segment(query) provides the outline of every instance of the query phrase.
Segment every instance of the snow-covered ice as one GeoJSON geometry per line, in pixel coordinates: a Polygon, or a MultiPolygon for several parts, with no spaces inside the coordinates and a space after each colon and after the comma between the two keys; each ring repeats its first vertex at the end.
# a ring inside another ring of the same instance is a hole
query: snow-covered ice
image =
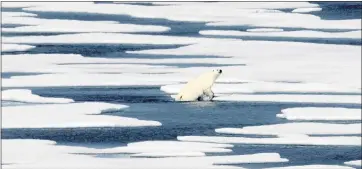
{"type": "Polygon", "coordinates": [[[70,34],[50,36],[27,36],[7,37],[3,37],[3,42],[8,43],[19,43],[42,44],[57,44],[61,43],[72,44],[95,44],[93,43],[102,44],[143,44],[166,45],[177,45],[197,43],[199,41],[203,40],[203,38],[182,37],[166,36],[161,36],[145,35],[135,34],[113,33],[79,33],[77,34],[70,34]]]}
{"type": "MultiPolygon", "coordinates": [[[[308,92],[313,93],[319,93],[323,92],[328,93],[361,93],[361,90],[357,88],[353,88],[342,86],[335,85],[331,84],[315,83],[294,83],[272,82],[267,82],[253,81],[244,83],[236,84],[228,83],[230,84],[221,84],[216,82],[212,88],[215,93],[240,93],[238,92],[245,93],[270,92],[283,92],[300,93],[304,93],[308,92]]],[[[174,84],[172,85],[166,85],[161,87],[161,90],[168,93],[178,93],[184,84],[174,84]]]]}
{"type": "Polygon", "coordinates": [[[224,74],[219,78],[232,77],[242,79],[247,79],[257,81],[294,81],[308,83],[325,83],[339,86],[343,86],[356,88],[360,88],[361,84],[361,65],[360,46],[342,45],[320,44],[293,42],[246,41],[236,40],[223,40],[223,42],[219,41],[216,42],[208,40],[204,40],[198,43],[174,49],[160,49],[136,51],[131,51],[127,53],[150,54],[190,55],[212,55],[230,57],[228,61],[232,62],[234,58],[244,59],[246,66],[230,67],[223,67],[224,74]],[[260,46],[262,46],[264,52],[260,52],[260,46]]]}
{"type": "Polygon", "coordinates": [[[304,165],[300,166],[292,166],[284,167],[280,167],[266,168],[269,169],[353,169],[353,168],[345,166],[335,165],[304,165]]]}
{"type": "Polygon", "coordinates": [[[300,108],[289,108],[281,110],[281,114],[277,114],[277,117],[289,119],[287,120],[362,120],[361,115],[362,114],[361,109],[340,108],[332,107],[319,108],[317,107],[302,107],[300,108]]]}
{"type": "Polygon", "coordinates": [[[252,29],[248,29],[245,31],[250,32],[280,32],[285,30],[278,28],[254,28],[252,29]]]}
{"type": "Polygon", "coordinates": [[[27,102],[34,103],[69,103],[74,102],[72,99],[62,98],[42,97],[34,94],[32,94],[31,90],[27,89],[12,89],[8,90],[3,90],[1,93],[2,100],[11,101],[27,102]]]}
{"type": "Polygon", "coordinates": [[[60,128],[83,127],[121,127],[144,126],[160,126],[161,123],[154,121],[140,120],[132,118],[104,115],[99,115],[102,111],[117,110],[129,107],[124,105],[95,102],[84,102],[82,103],[56,104],[33,105],[27,106],[11,106],[2,108],[2,117],[3,121],[2,126],[4,128],[60,128]]]}
{"type": "Polygon", "coordinates": [[[83,148],[71,146],[56,146],[54,141],[41,140],[11,139],[2,141],[3,147],[3,163],[6,163],[10,165],[3,165],[4,168],[47,168],[55,166],[62,168],[112,168],[123,169],[121,168],[130,169],[128,168],[137,169],[177,169],[181,168],[186,169],[200,168],[207,169],[243,169],[239,167],[223,165],[222,164],[253,163],[284,162],[289,160],[280,157],[279,153],[261,153],[257,154],[235,155],[214,156],[198,157],[183,157],[149,158],[99,158],[87,155],[70,153],[80,149],[85,150],[89,148],[83,148]]]}
{"type": "Polygon", "coordinates": [[[236,144],[271,144],[292,145],[329,145],[352,146],[361,146],[361,137],[357,136],[335,136],[321,137],[313,136],[313,137],[305,135],[282,135],[276,138],[261,138],[239,137],[233,137],[211,136],[179,136],[177,140],[185,141],[208,142],[213,143],[236,144]]]}
{"type": "Polygon", "coordinates": [[[344,163],[344,164],[352,166],[361,166],[362,164],[362,160],[355,160],[351,161],[348,161],[344,163]]]}
{"type": "Polygon", "coordinates": [[[267,95],[269,94],[257,95],[235,94],[231,94],[233,95],[220,96],[213,99],[213,100],[226,101],[232,101],[253,102],[271,102],[292,103],[331,103],[338,104],[336,103],[351,104],[361,104],[361,97],[358,95],[315,95],[317,94],[309,95],[285,94],[273,94],[267,95]]]}
{"type": "Polygon", "coordinates": [[[21,24],[29,26],[24,26],[12,28],[2,28],[2,32],[71,32],[131,32],[162,32],[170,30],[170,28],[164,26],[150,25],[123,24],[118,22],[112,21],[90,21],[70,20],[48,19],[44,19],[32,17],[20,17],[23,16],[32,16],[30,15],[20,14],[16,15],[11,13],[3,15],[2,20],[2,24],[21,24]]]}
{"type": "Polygon", "coordinates": [[[297,8],[291,11],[294,13],[308,13],[313,12],[322,11],[322,8],[297,8]]]}
{"type": "Polygon", "coordinates": [[[361,31],[360,30],[356,31],[340,32],[330,32],[314,31],[310,30],[290,31],[268,31],[270,32],[262,31],[264,32],[257,31],[249,32],[239,31],[235,31],[227,30],[229,31],[221,30],[204,30],[199,32],[200,34],[205,35],[226,36],[233,36],[237,37],[239,36],[254,37],[252,36],[259,37],[281,37],[302,38],[339,38],[356,39],[360,39],[361,35],[361,31]]]}
{"type": "Polygon", "coordinates": [[[336,134],[334,135],[343,134],[361,134],[361,123],[351,124],[338,124],[326,123],[304,122],[293,122],[295,123],[273,124],[269,125],[253,126],[248,126],[241,128],[222,128],[214,130],[219,133],[242,134],[270,135],[295,135],[293,134],[300,135],[298,134],[305,135],[331,135],[336,134]]]}
{"type": "MultiPolygon", "coordinates": [[[[2,80],[2,87],[99,86],[139,86],[160,85],[162,91],[171,94],[177,93],[184,83],[198,74],[211,69],[207,64],[220,64],[223,74],[213,87],[216,96],[214,105],[218,106],[225,103],[217,101],[266,102],[316,104],[317,107],[289,106],[285,104],[269,113],[281,113],[276,116],[290,120],[324,120],[324,123],[310,122],[292,122],[284,120],[282,124],[255,124],[245,125],[241,119],[240,125],[244,128],[227,128],[213,127],[217,133],[227,133],[229,136],[202,136],[183,134],[178,136],[176,140],[159,141],[153,140],[129,143],[110,148],[96,148],[58,145],[53,141],[44,140],[10,139],[2,140],[3,148],[3,168],[63,168],[172,169],[187,168],[217,169],[240,168],[229,164],[287,162],[288,160],[276,153],[266,153],[235,155],[230,155],[234,149],[234,144],[258,144],[305,145],[335,145],[355,148],[361,145],[361,123],[345,122],[345,120],[361,120],[361,109],[355,108],[361,102],[361,81],[361,48],[357,45],[341,45],[309,43],[308,39],[323,38],[327,39],[358,40],[361,36],[361,28],[360,19],[326,19],[310,14],[326,9],[316,3],[304,2],[242,2],[238,3],[220,2],[205,3],[201,2],[156,2],[150,5],[121,4],[84,2],[3,2],[1,7],[22,8],[19,12],[2,12],[3,24],[26,25],[24,26],[2,28],[4,32],[17,35],[2,37],[2,52],[16,53],[2,55],[2,72],[36,73],[35,75],[13,76],[2,80]],[[35,46],[44,44],[55,46],[59,44],[80,46],[89,44],[118,45],[130,44],[139,45],[171,45],[166,49],[130,50],[125,53],[148,55],[150,58],[99,58],[103,55],[89,57],[71,53],[79,52],[77,48],[67,54],[27,54],[27,50],[34,49],[35,53],[39,52],[35,46]],[[99,14],[104,20],[73,20],[69,18],[54,19],[38,18],[37,11],[44,17],[50,12],[59,12],[69,16],[79,13],[99,14]],[[187,36],[179,36],[173,26],[181,24],[172,21],[186,21],[199,23],[185,23],[192,25],[189,31],[193,35],[187,36]],[[112,21],[116,15],[125,15],[131,18],[127,23],[112,21]],[[318,107],[319,103],[324,104],[336,104],[353,108],[327,107],[318,107]],[[271,37],[266,41],[241,39],[243,36],[256,38],[271,37]],[[121,158],[98,158],[99,154],[109,156],[120,154],[121,158]],[[37,35],[47,32],[75,34],[45,35],[37,35]],[[303,43],[285,41],[287,39],[304,39],[303,43]],[[271,135],[271,137],[248,137],[247,134],[258,135],[271,135]],[[194,36],[201,28],[200,34],[217,36],[194,36]],[[157,58],[161,55],[174,55],[170,58],[157,58]],[[334,125],[330,120],[338,120],[343,122],[334,125]],[[131,23],[139,18],[142,25],[131,23]],[[167,36],[158,34],[152,32],[166,32],[167,36]],[[133,32],[142,32],[142,34],[126,34],[133,32]],[[192,66],[177,66],[180,63],[192,66]],[[195,54],[204,58],[194,58],[195,54]],[[280,38],[284,41],[271,41],[280,38]],[[218,58],[206,58],[210,56],[218,58]]],[[[97,102],[75,102],[71,99],[44,97],[33,94],[27,89],[7,89],[2,92],[2,100],[36,103],[52,103],[2,107],[2,127],[8,131],[17,128],[69,128],[92,127],[140,127],[157,129],[162,124],[157,121],[101,114],[104,112],[125,109],[126,105],[97,102]]],[[[327,165],[328,161],[309,165],[308,161],[298,166],[280,167],[280,169],[299,168],[315,168],[348,169],[352,166],[360,166],[361,160],[349,161],[341,157],[340,164],[327,165]]],[[[220,127],[231,127],[225,124],[220,127]]]]}
{"type": "Polygon", "coordinates": [[[12,44],[2,43],[1,46],[1,51],[4,52],[22,51],[25,51],[30,49],[35,48],[35,46],[27,45],[12,44]]]}
{"type": "Polygon", "coordinates": [[[129,156],[146,156],[161,157],[192,156],[205,156],[205,153],[220,153],[231,152],[233,145],[227,144],[204,143],[196,142],[167,141],[145,141],[141,142],[128,143],[127,146],[121,146],[112,148],[98,149],[89,149],[83,150],[85,149],[76,150],[71,153],[100,153],[104,154],[121,153],[132,154],[129,156]]]}

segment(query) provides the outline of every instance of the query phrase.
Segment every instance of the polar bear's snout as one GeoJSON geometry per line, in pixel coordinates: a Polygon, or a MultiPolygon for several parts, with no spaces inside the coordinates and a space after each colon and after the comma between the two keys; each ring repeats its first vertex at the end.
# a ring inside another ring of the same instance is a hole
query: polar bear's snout
{"type": "Polygon", "coordinates": [[[222,72],[222,70],[221,69],[217,69],[212,71],[215,72],[219,74],[223,73],[222,72]]]}

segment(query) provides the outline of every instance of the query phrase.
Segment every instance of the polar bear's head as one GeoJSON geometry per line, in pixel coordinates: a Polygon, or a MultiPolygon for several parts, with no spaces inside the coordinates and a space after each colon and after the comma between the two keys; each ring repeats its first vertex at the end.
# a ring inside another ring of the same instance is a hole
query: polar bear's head
{"type": "Polygon", "coordinates": [[[211,72],[213,72],[214,80],[215,80],[222,74],[222,70],[220,69],[215,69],[211,72]]]}

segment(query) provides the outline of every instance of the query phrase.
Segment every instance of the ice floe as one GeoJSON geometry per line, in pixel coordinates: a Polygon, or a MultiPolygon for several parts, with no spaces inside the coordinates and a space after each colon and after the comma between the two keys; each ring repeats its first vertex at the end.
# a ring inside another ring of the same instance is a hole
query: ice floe
{"type": "Polygon", "coordinates": [[[310,30],[290,31],[268,31],[270,32],[262,31],[264,32],[259,31],[249,32],[251,31],[244,32],[246,31],[236,31],[210,30],[199,31],[200,34],[205,35],[226,36],[233,36],[237,37],[239,36],[244,37],[242,36],[250,37],[254,36],[259,37],[281,37],[302,38],[341,38],[356,39],[360,39],[361,35],[361,31],[360,30],[356,31],[340,32],[330,32],[314,31],[310,30]]]}
{"type": "Polygon", "coordinates": [[[361,27],[358,19],[346,20],[323,20],[319,17],[313,15],[296,13],[290,13],[278,11],[278,9],[298,9],[302,8],[306,9],[311,8],[315,9],[319,7],[319,5],[306,2],[289,3],[271,2],[263,4],[254,2],[230,3],[225,2],[209,3],[180,3],[177,5],[159,5],[149,6],[122,4],[103,4],[85,3],[81,2],[77,3],[52,3],[42,2],[44,3],[10,4],[6,4],[10,6],[23,6],[25,11],[62,12],[82,12],[89,13],[112,14],[128,15],[136,17],[147,18],[161,18],[178,21],[211,22],[206,25],[226,26],[229,25],[236,25],[245,26],[243,25],[262,27],[283,27],[306,28],[335,29],[360,29],[361,27]],[[199,10],[200,8],[204,9],[203,12],[195,13],[191,13],[187,11],[199,10]],[[217,10],[222,5],[224,10],[217,10]]]}
{"type": "Polygon", "coordinates": [[[219,133],[242,134],[270,135],[309,135],[330,135],[357,134],[361,134],[361,123],[351,124],[337,124],[325,123],[303,122],[297,122],[293,123],[275,124],[270,125],[252,126],[248,126],[241,128],[222,128],[214,130],[219,133]]]}
{"type": "Polygon", "coordinates": [[[189,44],[196,43],[203,39],[201,38],[175,37],[176,36],[164,36],[142,35],[131,34],[115,33],[80,33],[78,34],[71,34],[51,36],[27,36],[7,37],[3,37],[3,42],[8,43],[18,43],[41,44],[57,44],[61,43],[66,44],[95,44],[93,43],[102,44],[146,44],[165,45],[169,44],[173,45],[180,44],[180,45],[185,44],[189,44]]]}
{"type": "Polygon", "coordinates": [[[313,12],[322,11],[322,8],[298,8],[291,11],[294,13],[306,13],[313,12]]]}
{"type": "Polygon", "coordinates": [[[251,29],[248,29],[245,31],[250,32],[278,32],[285,31],[283,29],[273,28],[255,28],[251,29]]]}
{"type": "Polygon", "coordinates": [[[280,167],[266,168],[269,169],[353,169],[353,168],[345,166],[333,165],[302,165],[300,166],[294,166],[280,167]]]}
{"type": "Polygon", "coordinates": [[[4,52],[22,51],[25,51],[30,49],[35,48],[35,46],[27,45],[12,44],[2,43],[1,46],[1,51],[4,52]]]}
{"type": "Polygon", "coordinates": [[[130,51],[127,53],[148,54],[192,55],[211,55],[231,57],[230,62],[235,58],[242,58],[245,62],[246,66],[230,67],[223,68],[223,75],[219,78],[228,77],[232,77],[242,79],[248,79],[258,81],[295,81],[307,83],[324,83],[339,86],[339,85],[349,87],[360,88],[361,84],[361,65],[360,46],[340,45],[319,44],[290,42],[251,41],[225,40],[220,43],[205,40],[199,43],[173,49],[160,49],[137,51],[130,51]],[[266,52],[260,52],[261,47],[266,52]]]}
{"type": "MultiPolygon", "coordinates": [[[[8,12],[2,18],[2,24],[17,24],[30,25],[28,26],[24,26],[12,28],[2,28],[2,32],[162,32],[170,30],[170,28],[164,26],[150,25],[123,24],[118,22],[112,21],[89,21],[71,20],[49,19],[45,19],[30,17],[21,17],[15,14],[8,12]]],[[[29,16],[28,14],[24,16],[29,16]]]]}
{"type": "Polygon", "coordinates": [[[302,135],[282,135],[276,138],[261,138],[239,137],[233,137],[211,136],[178,136],[178,140],[186,141],[208,142],[212,143],[235,144],[271,144],[294,145],[344,145],[361,146],[361,141],[362,141],[360,136],[334,136],[322,137],[302,135]]]}
{"type": "Polygon", "coordinates": [[[244,94],[232,94],[230,95],[225,95],[214,98],[213,100],[226,101],[231,101],[252,102],[268,102],[289,103],[321,103],[342,104],[361,104],[361,97],[358,95],[318,95],[314,94],[310,95],[286,94],[260,94],[256,95],[244,94]]]}
{"type": "MultiPolygon", "coordinates": [[[[149,6],[118,4],[105,4],[83,3],[60,3],[54,4],[43,2],[45,3],[34,3],[34,5],[28,4],[33,7],[24,8],[25,11],[81,12],[92,13],[130,15],[135,17],[148,18],[162,18],[179,21],[189,21],[212,22],[207,25],[246,25],[264,27],[290,27],[342,29],[360,29],[359,19],[351,20],[323,20],[316,16],[306,14],[292,13],[287,13],[274,10],[278,9],[313,8],[317,8],[319,5],[306,2],[290,3],[269,2],[265,4],[250,2],[246,2],[234,4],[222,2],[214,3],[183,3],[179,5],[163,5],[149,6]],[[190,13],[186,11],[198,10],[200,7],[204,9],[202,13],[190,13]],[[219,8],[221,4],[225,10],[214,10],[219,8]],[[249,17],[233,17],[236,16],[242,16],[246,15],[249,17]],[[294,21],[298,19],[298,23],[294,21]]],[[[21,6],[25,6],[23,3],[21,6]]]]}
{"type": "Polygon", "coordinates": [[[165,157],[188,156],[205,156],[205,153],[220,153],[231,152],[233,145],[227,144],[204,143],[192,142],[170,141],[145,141],[141,142],[128,143],[127,146],[121,146],[112,148],[98,149],[78,149],[71,153],[80,153],[97,154],[101,153],[102,154],[106,154],[123,153],[130,154],[130,156],[138,156],[138,157],[142,156],[165,157]]]}
{"type": "MultiPolygon", "coordinates": [[[[1,12],[2,16],[2,19],[13,17],[22,17],[26,16],[27,17],[31,16],[32,17],[37,16],[37,14],[30,13],[24,12],[1,12]]],[[[2,20],[2,24],[6,23],[6,21],[4,20],[2,20]]],[[[17,23],[20,24],[22,23],[17,23]]]]}
{"type": "MultiPolygon", "coordinates": [[[[54,145],[54,142],[45,140],[28,140],[24,139],[20,140],[14,139],[9,140],[2,140],[3,147],[3,164],[9,164],[1,166],[4,168],[47,168],[56,166],[60,168],[96,168],[139,169],[180,169],[178,168],[189,169],[199,168],[208,169],[243,169],[239,167],[232,166],[224,164],[252,163],[285,162],[289,160],[280,157],[279,153],[261,153],[257,154],[235,155],[214,156],[198,157],[176,157],[154,158],[144,158],[140,157],[136,158],[98,158],[93,156],[81,154],[73,154],[74,150],[79,150],[80,147],[68,146],[62,146],[54,145]]],[[[87,148],[81,148],[86,151],[87,148]]],[[[203,143],[199,143],[200,146],[203,143]]]]}
{"type": "Polygon", "coordinates": [[[126,108],[128,107],[124,105],[94,102],[85,102],[81,103],[57,104],[49,104],[25,106],[18,106],[2,107],[2,117],[3,121],[2,126],[4,128],[61,128],[84,127],[122,127],[145,126],[160,126],[161,123],[154,121],[139,120],[134,118],[104,115],[99,115],[102,111],[117,110],[126,108]]]}
{"type": "Polygon", "coordinates": [[[8,90],[3,90],[1,93],[2,100],[11,101],[25,102],[36,103],[67,103],[74,102],[72,99],[62,98],[42,97],[34,94],[32,94],[31,90],[25,89],[12,89],[8,90]]]}
{"type": "MultiPolygon", "coordinates": [[[[7,72],[55,73],[53,74],[43,74],[31,76],[18,76],[7,79],[3,79],[3,86],[11,87],[30,86],[87,86],[120,85],[164,85],[188,81],[196,73],[201,73],[205,71],[210,71],[210,68],[206,66],[202,67],[180,68],[176,66],[165,66],[161,63],[172,63],[176,65],[179,63],[212,63],[212,61],[219,61],[220,64],[229,62],[220,58],[204,60],[207,59],[181,59],[179,62],[178,59],[148,59],[100,58],[85,57],[75,54],[20,54],[16,55],[2,55],[3,64],[2,71],[7,72]],[[95,76],[99,80],[93,80],[95,76]]],[[[224,78],[219,82],[234,82],[240,80],[233,78],[224,78]]],[[[244,62],[241,60],[235,60],[236,65],[244,62]]]]}
{"type": "Polygon", "coordinates": [[[362,164],[362,160],[355,160],[351,161],[348,161],[344,163],[344,164],[352,166],[361,166],[362,164]]]}
{"type": "MultiPolygon", "coordinates": [[[[212,88],[215,93],[236,93],[240,92],[244,93],[270,92],[274,92],[278,93],[282,92],[299,93],[357,93],[361,93],[361,90],[357,88],[350,88],[342,86],[332,85],[334,84],[311,83],[294,83],[272,82],[264,82],[253,81],[246,83],[234,84],[230,83],[228,84],[224,84],[216,83],[212,88]]],[[[172,85],[161,86],[161,90],[168,93],[178,93],[184,84],[176,84],[172,85]]]]}
{"type": "Polygon", "coordinates": [[[318,108],[320,107],[303,107],[299,108],[294,108],[282,109],[281,114],[277,114],[277,117],[289,119],[287,120],[362,120],[361,115],[362,114],[361,109],[340,108],[334,107],[318,108]]]}

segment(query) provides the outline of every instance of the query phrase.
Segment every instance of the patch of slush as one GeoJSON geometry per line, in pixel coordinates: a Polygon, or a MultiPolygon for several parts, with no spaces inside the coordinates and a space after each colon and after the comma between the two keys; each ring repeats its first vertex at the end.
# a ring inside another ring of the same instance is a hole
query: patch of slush
{"type": "Polygon", "coordinates": [[[344,166],[334,165],[304,165],[300,166],[295,166],[281,167],[265,168],[268,169],[328,169],[326,168],[331,169],[352,169],[354,168],[344,166]]]}
{"type": "Polygon", "coordinates": [[[279,135],[286,136],[290,135],[292,136],[297,135],[295,136],[303,135],[301,136],[308,135],[326,135],[330,134],[332,135],[355,134],[361,134],[361,123],[351,124],[337,124],[325,123],[303,122],[294,123],[276,124],[269,125],[253,126],[248,126],[241,128],[221,128],[214,130],[219,133],[240,134],[245,134],[268,135],[279,135]]]}
{"type": "Polygon", "coordinates": [[[279,31],[259,32],[250,32],[236,31],[228,30],[230,31],[216,30],[204,30],[199,32],[200,34],[205,35],[226,36],[245,37],[250,37],[254,36],[259,37],[283,37],[304,38],[339,38],[356,39],[360,39],[361,35],[361,31],[360,30],[356,31],[340,32],[329,32],[313,31],[309,30],[291,31],[279,31]]]}
{"type": "Polygon", "coordinates": [[[3,150],[3,163],[10,163],[13,165],[4,165],[5,168],[46,168],[53,167],[56,163],[57,167],[66,168],[115,168],[119,169],[123,168],[127,169],[131,168],[136,169],[150,169],[161,168],[168,169],[179,168],[192,169],[196,167],[206,169],[231,169],[242,168],[240,167],[217,165],[220,164],[256,163],[281,162],[285,162],[289,160],[282,158],[276,153],[265,153],[244,155],[224,156],[191,157],[146,158],[99,158],[87,155],[75,154],[68,153],[75,151],[73,150],[86,149],[86,148],[60,146],[54,145],[55,142],[44,140],[3,140],[2,142],[5,148],[3,150]]]}
{"type": "Polygon", "coordinates": [[[61,98],[57,98],[43,97],[33,94],[32,94],[31,90],[23,89],[13,89],[9,90],[3,90],[1,93],[2,101],[6,100],[7,101],[29,102],[32,103],[68,103],[75,102],[71,99],[61,98]]]}
{"type": "Polygon", "coordinates": [[[88,21],[70,20],[48,19],[43,19],[31,17],[26,17],[14,16],[11,14],[7,14],[2,17],[2,22],[6,24],[26,24],[30,26],[25,26],[13,28],[3,28],[2,31],[5,32],[64,32],[68,32],[72,33],[79,32],[162,32],[170,30],[170,28],[162,26],[152,25],[143,25],[127,24],[123,24],[113,21],[88,21]]]}
{"type": "Polygon", "coordinates": [[[346,108],[328,107],[322,108],[312,107],[306,107],[302,108],[294,108],[282,109],[281,114],[277,114],[277,117],[282,118],[284,118],[290,120],[360,120],[362,119],[361,114],[361,109],[352,109],[346,108]]]}
{"type": "Polygon", "coordinates": [[[305,135],[284,135],[277,138],[261,138],[239,137],[234,137],[212,136],[178,136],[178,140],[185,141],[208,142],[214,143],[233,144],[261,144],[266,145],[270,144],[289,145],[324,145],[324,146],[328,145],[351,146],[361,146],[361,141],[362,141],[360,136],[339,136],[317,137],[312,137],[305,135]]]}
{"type": "Polygon", "coordinates": [[[348,161],[344,163],[345,165],[356,166],[362,166],[362,160],[354,160],[352,161],[348,161]]]}
{"type": "Polygon", "coordinates": [[[113,127],[124,127],[147,126],[160,126],[161,123],[154,121],[150,121],[140,120],[133,118],[120,117],[103,115],[97,115],[104,111],[114,110],[127,108],[128,106],[123,105],[95,102],[85,102],[81,103],[57,104],[38,105],[18,106],[2,107],[2,127],[5,128],[60,128],[83,127],[104,127],[108,126],[113,127]]]}
{"type": "MultiPolygon", "coordinates": [[[[1,52],[5,52],[20,51],[25,51],[29,50],[33,48],[35,48],[35,46],[27,45],[12,44],[2,43],[1,46],[1,52]]],[[[2,29],[4,29],[3,27],[2,29]]]]}
{"type": "Polygon", "coordinates": [[[291,11],[294,13],[307,13],[311,12],[322,11],[322,8],[298,8],[291,11]]]}

